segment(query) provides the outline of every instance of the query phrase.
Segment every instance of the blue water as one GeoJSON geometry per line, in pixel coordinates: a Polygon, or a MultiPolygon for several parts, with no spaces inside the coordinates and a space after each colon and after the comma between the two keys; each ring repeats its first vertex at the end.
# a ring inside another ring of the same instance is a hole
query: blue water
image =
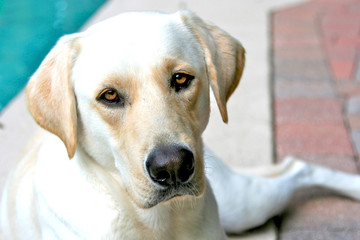
{"type": "Polygon", "coordinates": [[[0,113],[7,104],[17,93],[23,89],[31,75],[39,65],[41,61],[57,40],[61,36],[68,33],[76,32],[83,24],[106,0],[0,0],[0,113]]]}

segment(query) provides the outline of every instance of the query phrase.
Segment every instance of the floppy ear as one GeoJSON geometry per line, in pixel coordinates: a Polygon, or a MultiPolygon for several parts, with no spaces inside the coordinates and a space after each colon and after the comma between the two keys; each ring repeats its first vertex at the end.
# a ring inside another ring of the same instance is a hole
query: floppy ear
{"type": "Polygon", "coordinates": [[[29,110],[36,122],[45,129],[58,136],[64,142],[70,159],[73,157],[75,152],[77,139],[76,134],[77,128],[76,101],[71,82],[72,65],[80,49],[79,44],[76,44],[76,35],[72,34],[61,38],[45,58],[30,80],[26,88],[27,104],[29,110]]]}
{"type": "Polygon", "coordinates": [[[245,50],[239,42],[227,33],[216,26],[206,23],[190,11],[184,10],[179,12],[187,27],[191,30],[196,37],[203,48],[204,51],[208,74],[211,86],[214,93],[223,120],[226,124],[228,122],[228,118],[226,106],[227,101],[236,88],[242,75],[245,62],[245,50]]]}

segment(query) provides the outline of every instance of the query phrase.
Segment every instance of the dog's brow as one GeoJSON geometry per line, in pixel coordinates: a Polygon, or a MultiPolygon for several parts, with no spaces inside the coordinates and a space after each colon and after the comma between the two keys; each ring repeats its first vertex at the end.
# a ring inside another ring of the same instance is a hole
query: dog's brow
{"type": "Polygon", "coordinates": [[[193,67],[188,63],[182,60],[174,59],[170,58],[166,58],[164,59],[164,63],[163,65],[167,73],[174,73],[177,71],[184,71],[190,74],[191,74],[195,75],[195,71],[193,67]]]}
{"type": "Polygon", "coordinates": [[[104,78],[103,82],[102,80],[101,82],[97,88],[94,94],[95,97],[97,97],[100,92],[107,88],[113,88],[117,90],[120,90],[127,91],[131,88],[136,87],[137,83],[138,82],[134,81],[133,80],[134,77],[132,77],[129,75],[111,74],[104,78]]]}

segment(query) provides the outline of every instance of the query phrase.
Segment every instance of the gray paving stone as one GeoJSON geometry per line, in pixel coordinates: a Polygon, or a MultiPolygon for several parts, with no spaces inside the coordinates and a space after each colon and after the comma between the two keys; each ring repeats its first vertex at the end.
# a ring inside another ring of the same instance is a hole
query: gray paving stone
{"type": "Polygon", "coordinates": [[[359,152],[360,154],[360,130],[353,130],[351,133],[352,140],[358,154],[359,152]]]}
{"type": "Polygon", "coordinates": [[[286,80],[278,81],[274,87],[275,95],[278,98],[301,97],[308,98],[312,98],[335,97],[336,93],[333,89],[328,81],[301,81],[297,80],[293,81],[291,80],[286,80]]]}
{"type": "Polygon", "coordinates": [[[274,65],[275,67],[274,77],[275,81],[287,80],[296,81],[329,81],[331,78],[329,74],[326,62],[317,60],[313,60],[281,59],[275,59],[274,65]]]}
{"type": "MultiPolygon", "coordinates": [[[[355,67],[356,68],[355,71],[355,81],[360,82],[360,58],[358,57],[358,61],[355,67]]],[[[359,49],[357,56],[359,56],[360,56],[360,51],[359,49]]]]}
{"type": "Polygon", "coordinates": [[[347,106],[346,107],[347,113],[351,115],[353,114],[360,115],[360,97],[354,97],[350,98],[347,102],[347,106]]]}

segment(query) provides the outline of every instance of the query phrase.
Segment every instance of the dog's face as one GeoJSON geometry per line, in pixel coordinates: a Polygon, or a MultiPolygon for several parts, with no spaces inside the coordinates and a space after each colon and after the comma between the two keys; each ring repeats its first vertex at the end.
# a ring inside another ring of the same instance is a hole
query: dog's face
{"type": "Polygon", "coordinates": [[[104,26],[95,30],[82,40],[82,47],[73,69],[73,83],[78,105],[78,130],[79,142],[90,156],[110,168],[117,168],[129,193],[138,204],[149,207],[176,195],[194,194],[199,195],[204,190],[204,177],[202,155],[201,134],[207,123],[209,115],[209,84],[206,73],[205,61],[199,45],[189,31],[181,27],[177,26],[177,22],[165,15],[144,15],[135,13],[123,15],[119,18],[111,20],[104,26]],[[159,158],[172,158],[173,164],[184,164],[184,170],[179,166],[170,167],[168,162],[161,163],[159,158]],[[160,165],[151,169],[149,165],[160,165]],[[156,159],[149,163],[154,154],[156,159]],[[115,28],[122,29],[114,33],[115,28]]]}
{"type": "Polygon", "coordinates": [[[209,87],[211,83],[224,120],[227,121],[226,102],[236,87],[241,76],[244,62],[244,51],[238,42],[216,27],[206,24],[190,12],[185,11],[174,14],[142,13],[131,13],[123,14],[103,22],[82,33],[64,37],[49,54],[32,78],[27,88],[28,106],[36,121],[42,126],[60,137],[66,145],[70,158],[74,155],[76,148],[89,156],[108,171],[118,174],[130,197],[139,207],[148,208],[177,196],[200,195],[204,192],[205,183],[201,136],[207,124],[209,116],[209,87]]]}

